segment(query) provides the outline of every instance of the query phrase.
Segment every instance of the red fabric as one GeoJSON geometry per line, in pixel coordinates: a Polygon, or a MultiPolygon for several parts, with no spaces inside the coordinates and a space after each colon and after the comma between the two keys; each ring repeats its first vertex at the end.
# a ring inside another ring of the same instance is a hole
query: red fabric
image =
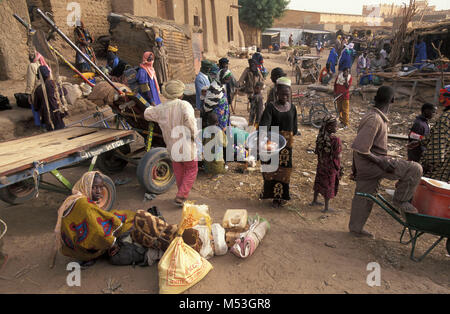
{"type": "Polygon", "coordinates": [[[34,62],[39,61],[40,65],[42,66],[46,66],[48,69],[51,75],[52,72],[51,69],[46,62],[44,57],[38,52],[36,50],[35,55],[35,57],[34,62]]]}
{"type": "Polygon", "coordinates": [[[446,107],[450,106],[450,91],[447,89],[441,89],[440,92],[440,103],[445,107],[446,107]]]}
{"type": "Polygon", "coordinates": [[[327,68],[325,66],[320,73],[319,80],[319,82],[321,82],[323,77],[328,74],[327,68]]]}
{"type": "Polygon", "coordinates": [[[172,164],[175,176],[178,189],[177,197],[187,199],[196,179],[198,171],[198,161],[194,160],[189,162],[176,162],[172,161],[172,164]]]}
{"type": "Polygon", "coordinates": [[[321,160],[318,160],[315,182],[314,187],[314,191],[317,192],[327,199],[332,199],[337,195],[339,186],[340,160],[339,156],[342,151],[341,141],[339,138],[332,136],[331,141],[332,150],[331,154],[323,154],[321,160]]]}
{"type": "Polygon", "coordinates": [[[337,79],[336,79],[334,87],[334,91],[336,96],[342,94],[344,95],[339,98],[345,100],[349,100],[350,98],[350,88],[352,84],[353,77],[351,77],[348,84],[349,87],[348,88],[344,85],[337,84],[337,79]]]}
{"type": "Polygon", "coordinates": [[[155,84],[158,91],[158,93],[160,93],[158,81],[156,76],[156,72],[153,66],[154,62],[155,61],[149,62],[147,61],[150,56],[153,56],[153,60],[154,59],[154,55],[153,52],[150,52],[148,51],[144,53],[143,58],[143,62],[139,66],[145,70],[147,70],[146,71],[150,78],[155,80],[155,84]]]}

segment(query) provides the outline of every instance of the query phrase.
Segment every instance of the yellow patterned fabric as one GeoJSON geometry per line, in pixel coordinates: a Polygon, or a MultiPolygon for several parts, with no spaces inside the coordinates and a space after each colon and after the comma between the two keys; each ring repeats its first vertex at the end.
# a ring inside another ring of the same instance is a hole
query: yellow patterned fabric
{"type": "Polygon", "coordinates": [[[114,210],[107,212],[98,207],[95,203],[89,201],[92,197],[92,186],[96,175],[104,176],[99,172],[95,171],[85,173],[81,179],[75,184],[72,190],[73,194],[65,200],[58,210],[58,217],[55,229],[56,245],[57,250],[61,249],[62,254],[78,259],[80,261],[88,261],[97,258],[106,252],[116,242],[116,237],[130,229],[133,225],[135,213],[130,211],[122,211],[114,210]],[[116,235],[113,234],[118,231],[116,235]]]}
{"type": "Polygon", "coordinates": [[[135,212],[114,210],[108,212],[101,209],[94,203],[90,202],[84,196],[75,202],[74,206],[65,213],[62,219],[61,228],[61,234],[62,246],[61,253],[66,256],[74,258],[80,261],[88,261],[99,257],[108,251],[115,243],[117,237],[131,229],[135,216],[135,212]]]}

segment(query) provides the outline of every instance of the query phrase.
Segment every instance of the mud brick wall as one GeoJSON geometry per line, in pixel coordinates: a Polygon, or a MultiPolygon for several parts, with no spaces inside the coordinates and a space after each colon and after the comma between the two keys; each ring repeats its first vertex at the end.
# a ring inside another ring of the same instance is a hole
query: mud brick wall
{"type": "Polygon", "coordinates": [[[28,57],[27,34],[26,30],[13,16],[14,13],[22,17],[25,21],[29,22],[27,5],[25,0],[4,0],[0,2],[0,80],[6,80],[8,79],[19,80],[23,79],[26,74],[28,63],[29,65],[28,57]]]}
{"type": "MultiPolygon", "coordinates": [[[[168,53],[169,63],[169,79],[178,79],[186,83],[192,83],[195,78],[195,71],[193,57],[192,40],[186,37],[184,33],[172,30],[165,29],[157,30],[157,36],[161,36],[164,40],[165,45],[168,53]]],[[[142,56],[145,51],[152,51],[155,44],[154,40],[155,36],[154,30],[150,29],[138,29],[132,24],[122,21],[111,30],[112,38],[113,42],[120,47],[118,55],[124,60],[133,66],[138,66],[142,61],[142,56]]]]}
{"type": "Polygon", "coordinates": [[[69,38],[73,38],[73,27],[68,26],[67,19],[70,13],[67,9],[68,3],[72,2],[76,2],[80,4],[81,12],[81,19],[85,26],[94,37],[98,37],[102,35],[107,35],[109,32],[109,23],[107,19],[108,16],[111,12],[111,0],[50,0],[54,20],[58,26],[69,38]]]}
{"type": "MultiPolygon", "coordinates": [[[[111,11],[111,0],[26,0],[29,8],[33,6],[40,9],[44,12],[50,13],[50,17],[60,29],[69,39],[74,40],[74,27],[68,25],[68,18],[71,13],[73,15],[74,9],[68,6],[69,3],[74,2],[80,5],[81,20],[94,38],[95,39],[100,36],[109,34],[109,23],[107,18],[111,11]]],[[[59,35],[55,35],[55,41],[51,41],[52,45],[57,49],[71,62],[75,62],[75,52],[59,35]]],[[[48,32],[50,28],[48,24],[35,12],[31,15],[35,17],[32,23],[34,28],[48,32]]]]}

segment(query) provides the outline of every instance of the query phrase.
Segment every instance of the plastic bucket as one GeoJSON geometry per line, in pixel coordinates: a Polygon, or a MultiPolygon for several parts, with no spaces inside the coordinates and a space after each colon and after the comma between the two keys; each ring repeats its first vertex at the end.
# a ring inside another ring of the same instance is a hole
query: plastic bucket
{"type": "Polygon", "coordinates": [[[444,182],[431,179],[427,178],[422,178],[421,182],[417,189],[412,203],[418,210],[422,214],[437,217],[447,218],[450,219],[450,185],[444,182]]]}

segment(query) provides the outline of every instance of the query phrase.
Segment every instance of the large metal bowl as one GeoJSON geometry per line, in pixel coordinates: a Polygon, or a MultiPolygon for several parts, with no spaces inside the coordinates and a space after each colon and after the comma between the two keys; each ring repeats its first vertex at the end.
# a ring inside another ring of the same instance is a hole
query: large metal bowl
{"type": "Polygon", "coordinates": [[[277,133],[273,132],[268,132],[263,135],[260,138],[258,130],[249,135],[246,142],[246,146],[250,151],[250,155],[252,155],[252,152],[258,152],[261,157],[271,157],[276,155],[287,146],[287,140],[281,135],[277,133]],[[269,140],[277,144],[278,148],[273,150],[268,151],[264,149],[265,145],[269,140]],[[259,145],[258,144],[259,140],[259,145]]]}

